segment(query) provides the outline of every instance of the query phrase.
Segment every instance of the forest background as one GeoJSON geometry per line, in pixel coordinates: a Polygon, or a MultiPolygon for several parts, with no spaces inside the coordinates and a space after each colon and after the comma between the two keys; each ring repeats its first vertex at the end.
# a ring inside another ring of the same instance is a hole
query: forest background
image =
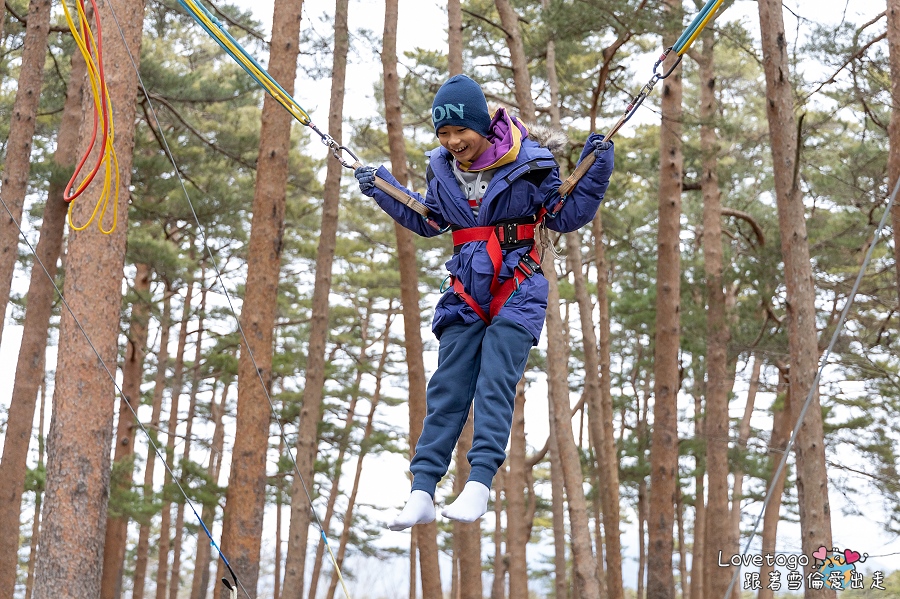
{"type": "MultiPolygon", "coordinates": [[[[702,406],[707,394],[707,309],[700,126],[706,118],[718,133],[720,186],[731,215],[724,220],[725,282],[729,327],[728,370],[731,374],[729,484],[741,508],[740,531],[751,527],[772,469],[768,454],[789,351],[777,226],[755,3],[735,3],[715,22],[718,108],[713,118],[700,115],[701,73],[690,59],[684,64],[684,213],[680,216],[681,290],[678,426],[680,449],[673,589],[688,596],[693,582],[698,483],[702,490],[702,406]]],[[[362,446],[371,454],[358,485],[358,506],[345,540],[355,596],[409,595],[409,535],[383,532],[381,525],[406,496],[407,370],[393,227],[344,177],[324,371],[327,375],[314,496],[320,513],[334,512],[330,535],[339,538],[362,446]],[[340,497],[331,490],[343,473],[340,497]]],[[[204,252],[160,147],[149,102],[138,105],[120,362],[126,361],[138,303],[149,309],[140,417],[158,429],[176,470],[199,505],[225,507],[238,393],[235,323],[207,264],[196,262],[204,252]],[[180,389],[181,406],[170,419],[173,388],[180,389]],[[137,284],[142,267],[150,287],[137,284]]],[[[799,174],[806,201],[822,338],[828,338],[888,194],[889,54],[880,2],[785,7],[796,112],[803,115],[799,174]]],[[[229,290],[243,296],[262,93],[170,2],[149,2],[145,18],[141,68],[177,162],[200,209],[229,290]]],[[[623,579],[630,592],[645,593],[644,575],[655,570],[645,543],[654,385],[655,264],[660,155],[659,101],[656,96],[618,139],[617,174],[603,213],[610,309],[610,388],[621,491],[623,579]]],[[[898,566],[896,462],[897,293],[891,245],[882,243],[822,388],[834,545],[879,555],[865,569],[893,572],[898,566]]],[[[540,121],[552,120],[546,42],[557,41],[561,122],[577,146],[594,118],[600,131],[616,119],[627,97],[645,81],[670,15],[657,3],[517,3],[540,121]]],[[[322,147],[294,126],[272,381],[273,396],[294,445],[309,353],[325,157],[322,147]]],[[[522,404],[522,461],[509,464],[523,475],[520,507],[511,491],[500,506],[500,531],[514,536],[508,510],[522,509],[532,520],[527,556],[507,542],[496,555],[494,519],[483,522],[484,590],[498,597],[494,566],[502,564],[511,596],[526,571],[535,596],[559,596],[553,577],[584,591],[572,552],[560,570],[553,551],[564,518],[554,512],[551,452],[542,452],[549,434],[546,338],[535,353],[522,404]]],[[[151,491],[140,488],[147,470],[146,438],[135,434],[134,485],[114,486],[109,515],[129,521],[119,576],[124,594],[131,597],[143,566],[147,593],[194,596],[199,582],[197,529],[157,465],[151,491]],[[157,538],[165,525],[168,546],[180,556],[162,569],[157,538]]],[[[588,305],[581,302],[568,239],[558,260],[564,329],[568,333],[573,439],[580,452],[595,552],[604,545],[600,468],[592,426],[581,315],[585,304],[599,327],[597,229],[581,236],[588,305]]],[[[427,119],[431,95],[447,74],[446,13],[442,4],[400,3],[400,92],[412,182],[422,188],[423,150],[434,145],[427,119]]],[[[373,164],[389,160],[379,59],[381,3],[351,2],[344,137],[373,164]]],[[[60,129],[73,45],[66,34],[54,30],[49,38],[26,203],[26,225],[32,242],[37,242],[60,129]]],[[[40,499],[46,485],[44,435],[50,426],[58,331],[52,328],[24,486],[16,593],[30,595],[37,562],[40,499]]],[[[485,82],[492,99],[521,109],[500,14],[491,2],[464,2],[464,69],[485,82]]],[[[303,11],[296,97],[322,123],[332,85],[334,8],[308,1],[303,11]]],[[[281,593],[291,473],[276,435],[271,438],[258,589],[268,595],[281,593]]],[[[0,403],[9,405],[27,300],[31,256],[21,244],[0,351],[0,403]]],[[[435,347],[427,326],[448,248],[440,241],[418,243],[424,369],[434,368],[435,347]]],[[[23,58],[25,2],[11,2],[4,26],[2,114],[12,114],[23,58]]],[[[230,29],[260,57],[266,57],[271,4],[215,5],[236,23],[230,29]]],[[[441,558],[438,578],[452,595],[461,590],[458,531],[444,525],[435,531],[441,558]]],[[[780,553],[802,552],[792,466],[777,536],[780,553]]],[[[308,570],[323,561],[309,543],[308,570]]],[[[214,536],[221,536],[222,511],[214,511],[214,536]]],[[[440,491],[444,498],[455,492],[452,476],[440,491]]],[[[610,593],[608,571],[600,570],[602,590],[610,593]]]]}

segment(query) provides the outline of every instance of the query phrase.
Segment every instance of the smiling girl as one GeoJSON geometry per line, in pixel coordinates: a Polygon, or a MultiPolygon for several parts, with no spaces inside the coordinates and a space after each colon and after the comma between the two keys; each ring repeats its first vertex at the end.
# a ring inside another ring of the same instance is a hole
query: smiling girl
{"type": "Polygon", "coordinates": [[[452,284],[437,303],[432,329],[439,340],[438,366],[427,387],[427,414],[410,468],[414,478],[407,506],[388,526],[395,531],[435,520],[434,495],[437,483],[446,474],[454,448],[474,400],[474,439],[467,457],[472,469],[461,495],[441,512],[446,518],[473,523],[486,513],[491,483],[504,458],[512,420],[516,383],[522,377],[530,350],[540,337],[547,305],[548,285],[542,274],[535,230],[540,224],[559,232],[575,231],[592,220],[606,192],[614,161],[613,146],[591,133],[580,158],[593,152],[597,159],[568,198],[559,197],[559,168],[550,150],[530,138],[528,128],[501,108],[491,115],[481,86],[462,74],[449,79],[436,94],[432,108],[433,127],[441,146],[429,153],[426,197],[406,189],[384,168],[362,167],[355,172],[362,192],[371,197],[397,222],[421,236],[433,236],[451,229],[455,254],[446,264],[452,284]],[[435,229],[421,215],[375,187],[376,175],[425,204],[440,230],[435,229]]]}

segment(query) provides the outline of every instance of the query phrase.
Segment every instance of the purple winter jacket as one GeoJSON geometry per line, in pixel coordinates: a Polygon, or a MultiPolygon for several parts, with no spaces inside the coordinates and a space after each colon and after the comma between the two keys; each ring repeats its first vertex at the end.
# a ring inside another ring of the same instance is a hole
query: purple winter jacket
{"type": "MultiPolygon", "coordinates": [[[[451,226],[460,227],[488,226],[503,221],[535,215],[544,205],[550,212],[561,199],[557,191],[561,183],[558,165],[550,151],[526,137],[516,160],[495,170],[476,218],[452,171],[452,155],[443,146],[429,152],[429,180],[425,197],[402,186],[383,165],[379,168],[376,175],[422,202],[431,212],[430,216],[443,230],[436,230],[419,214],[376,188],[373,196],[379,206],[401,225],[422,236],[431,237],[439,234],[451,226]]],[[[560,232],[576,231],[593,219],[606,192],[614,163],[614,150],[611,146],[592,166],[571,193],[558,214],[544,221],[549,229],[560,232]]],[[[478,241],[465,244],[446,264],[450,274],[459,279],[466,290],[487,314],[491,302],[490,287],[493,274],[493,266],[486,250],[486,242],[478,241]]],[[[548,299],[548,282],[539,274],[525,280],[497,315],[523,325],[533,336],[536,345],[543,327],[548,299]]],[[[436,306],[432,329],[439,339],[444,327],[456,323],[474,323],[481,319],[451,288],[442,295],[436,306]]],[[[511,277],[520,258],[530,250],[526,247],[505,251],[500,276],[501,282],[511,277]]],[[[582,152],[581,160],[594,150],[591,141],[602,137],[592,133],[582,152]]]]}

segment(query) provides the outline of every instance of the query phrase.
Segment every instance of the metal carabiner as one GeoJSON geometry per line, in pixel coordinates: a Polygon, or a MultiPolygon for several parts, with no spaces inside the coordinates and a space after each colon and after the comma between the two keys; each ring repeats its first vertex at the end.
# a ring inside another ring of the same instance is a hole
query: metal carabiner
{"type": "Polygon", "coordinates": [[[668,78],[674,71],[680,63],[682,61],[683,55],[678,55],[677,59],[671,67],[663,74],[659,74],[657,71],[667,58],[673,49],[674,48],[669,46],[656,62],[653,69],[654,76],[656,81],[668,78]]]}
{"type": "Polygon", "coordinates": [[[355,170],[361,164],[358,157],[356,156],[354,152],[345,146],[339,145],[332,139],[332,143],[331,147],[333,156],[346,168],[355,170]],[[342,156],[345,151],[353,160],[353,162],[346,161],[342,156]]]}

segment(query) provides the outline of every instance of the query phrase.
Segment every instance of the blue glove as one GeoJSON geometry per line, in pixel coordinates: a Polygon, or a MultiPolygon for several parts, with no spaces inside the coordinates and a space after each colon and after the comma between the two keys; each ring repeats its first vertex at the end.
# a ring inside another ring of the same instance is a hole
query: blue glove
{"type": "Polygon", "coordinates": [[[598,138],[591,141],[591,142],[594,147],[594,154],[596,159],[600,159],[603,153],[604,153],[612,147],[612,143],[605,141],[601,138],[598,138]]]}
{"type": "Polygon", "coordinates": [[[363,166],[355,170],[355,176],[358,181],[360,190],[362,193],[370,197],[374,196],[375,184],[375,175],[376,169],[371,166],[363,166]]]}

